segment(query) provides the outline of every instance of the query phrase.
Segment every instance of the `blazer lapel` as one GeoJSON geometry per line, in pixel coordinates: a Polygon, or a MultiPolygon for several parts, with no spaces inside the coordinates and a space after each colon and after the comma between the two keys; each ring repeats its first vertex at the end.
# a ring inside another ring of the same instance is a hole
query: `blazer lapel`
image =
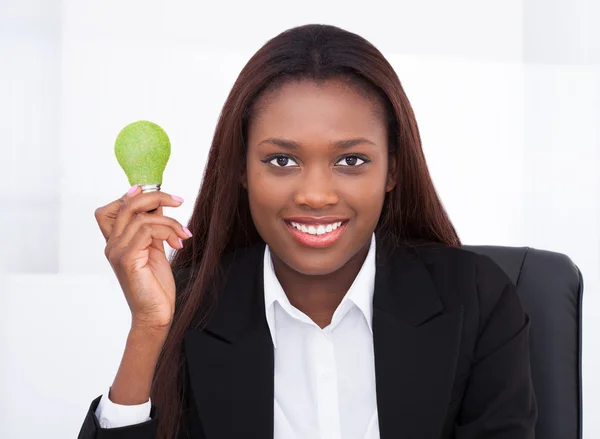
{"type": "Polygon", "coordinates": [[[237,255],[223,274],[224,283],[218,296],[218,303],[204,330],[188,330],[185,336],[185,347],[192,390],[199,416],[207,439],[228,439],[236,437],[250,437],[273,438],[273,398],[274,356],[272,342],[264,311],[262,260],[264,245],[256,245],[237,255]]]}
{"type": "Polygon", "coordinates": [[[462,309],[446,311],[436,292],[436,285],[426,265],[416,253],[408,247],[390,251],[383,242],[377,241],[377,265],[373,303],[373,328],[377,400],[380,434],[382,439],[408,438],[438,438],[446,414],[452,388],[461,337],[462,323],[462,309]]]}

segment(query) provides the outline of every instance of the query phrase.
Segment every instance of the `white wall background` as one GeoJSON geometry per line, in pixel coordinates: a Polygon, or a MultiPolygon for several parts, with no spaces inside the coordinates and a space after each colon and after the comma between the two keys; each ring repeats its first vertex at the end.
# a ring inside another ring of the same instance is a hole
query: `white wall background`
{"type": "Polygon", "coordinates": [[[582,270],[586,284],[584,324],[584,438],[600,438],[600,345],[594,339],[600,332],[600,72],[600,3],[593,0],[508,0],[493,3],[478,0],[376,1],[308,1],[291,3],[268,0],[205,3],[188,0],[0,0],[0,161],[3,168],[0,189],[0,438],[75,438],[90,400],[110,384],[119,362],[128,326],[128,310],[103,252],[104,242],[93,217],[94,209],[120,196],[129,186],[113,155],[114,140],[121,127],[140,118],[156,121],[170,134],[173,150],[162,188],[189,201],[165,213],[185,223],[191,212],[217,116],[231,85],[245,62],[269,38],[290,27],[313,22],[334,24],[361,34],[380,48],[396,68],[416,112],[433,179],[465,244],[524,245],[566,253],[582,270]]]}

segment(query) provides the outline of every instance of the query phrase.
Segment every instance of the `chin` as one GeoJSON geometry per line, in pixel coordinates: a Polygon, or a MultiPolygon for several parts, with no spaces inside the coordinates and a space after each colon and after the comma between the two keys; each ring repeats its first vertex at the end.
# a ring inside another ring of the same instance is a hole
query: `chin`
{"type": "Polygon", "coordinates": [[[290,268],[299,273],[306,276],[326,276],[336,271],[341,267],[329,267],[321,265],[307,266],[307,263],[300,266],[296,265],[290,265],[290,268]]]}
{"type": "Polygon", "coordinates": [[[324,253],[320,255],[316,254],[314,250],[311,250],[304,255],[300,252],[295,252],[291,258],[287,258],[286,255],[283,255],[282,261],[293,270],[303,275],[310,276],[325,276],[335,272],[342,268],[347,263],[349,259],[347,255],[334,253],[326,254],[324,253]]]}

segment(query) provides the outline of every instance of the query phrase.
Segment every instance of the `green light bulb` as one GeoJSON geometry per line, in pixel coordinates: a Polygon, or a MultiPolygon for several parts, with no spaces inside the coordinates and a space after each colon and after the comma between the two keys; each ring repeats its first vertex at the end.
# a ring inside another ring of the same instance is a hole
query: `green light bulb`
{"type": "Polygon", "coordinates": [[[158,125],[152,122],[141,120],[128,125],[119,132],[115,144],[115,155],[120,165],[125,172],[131,186],[139,184],[143,192],[159,191],[161,186],[164,170],[170,156],[171,148],[169,139],[165,131],[158,125]]]}

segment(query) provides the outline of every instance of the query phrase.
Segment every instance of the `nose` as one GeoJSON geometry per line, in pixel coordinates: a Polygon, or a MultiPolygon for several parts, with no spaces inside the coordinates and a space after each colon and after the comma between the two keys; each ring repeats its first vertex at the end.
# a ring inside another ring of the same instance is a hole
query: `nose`
{"type": "Polygon", "coordinates": [[[302,178],[298,179],[298,186],[294,192],[294,202],[298,205],[303,205],[315,210],[324,208],[328,206],[337,204],[339,201],[339,196],[336,190],[331,170],[327,169],[314,169],[310,171],[306,169],[302,178]]]}

